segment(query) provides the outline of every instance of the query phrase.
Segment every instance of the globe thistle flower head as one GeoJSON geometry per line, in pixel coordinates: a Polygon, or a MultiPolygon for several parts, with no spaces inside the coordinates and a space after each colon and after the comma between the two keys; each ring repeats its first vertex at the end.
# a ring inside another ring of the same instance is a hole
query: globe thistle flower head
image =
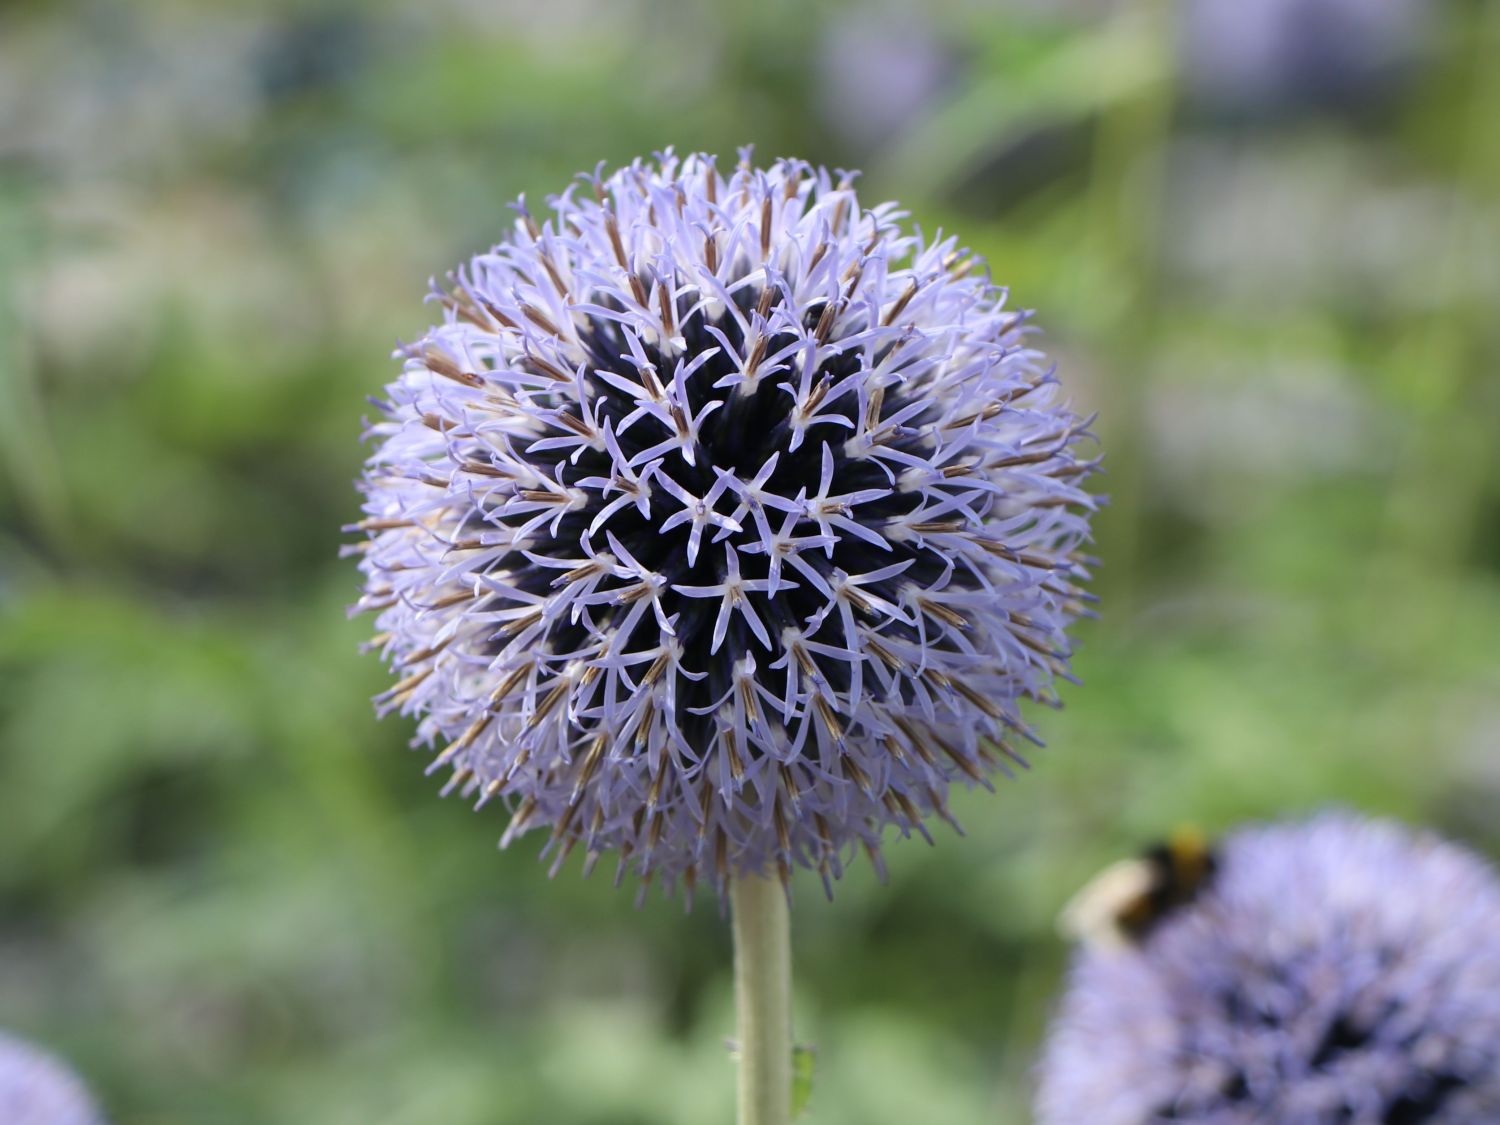
{"type": "Polygon", "coordinates": [[[9,1125],[103,1125],[104,1121],[83,1082],[58,1059],[25,1041],[0,1031],[0,1120],[9,1125]]]}
{"type": "Polygon", "coordinates": [[[1046,1123],[1248,1122],[1465,1123],[1500,1119],[1500,884],[1483,861],[1450,843],[1397,825],[1329,812],[1306,823],[1245,829],[1223,843],[1214,880],[1195,902],[1164,918],[1138,946],[1089,948],[1079,955],[1040,1065],[1037,1120],[1046,1123]]]}
{"type": "Polygon", "coordinates": [[[455,770],[449,785],[482,803],[502,796],[513,812],[503,843],[532,828],[548,830],[558,859],[580,842],[590,859],[613,850],[622,870],[674,882],[811,866],[834,878],[859,843],[876,855],[883,828],[922,832],[955,780],[984,782],[1029,734],[1016,708],[1021,696],[1050,701],[1053,680],[1068,673],[1067,625],[1084,609],[1082,547],[1092,502],[1079,486],[1093,465],[1075,453],[1086,425],[1063,404],[1026,324],[952,238],[924,239],[892,204],[862,209],[851,180],[790,160],[721,173],[712,157],[665,155],[572,185],[537,219],[522,205],[510,236],[434,287],[445,318],[412,347],[371,431],[377,446],[366,467],[362,608],[379,612],[377,642],[402,677],[378,704],[419,717],[419,741],[442,746],[432,765],[455,770]]]}

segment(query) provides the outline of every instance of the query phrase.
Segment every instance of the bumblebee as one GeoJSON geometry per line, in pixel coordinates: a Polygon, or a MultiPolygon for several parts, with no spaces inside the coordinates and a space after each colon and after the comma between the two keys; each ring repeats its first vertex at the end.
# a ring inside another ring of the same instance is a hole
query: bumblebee
{"type": "Polygon", "coordinates": [[[1196,829],[1183,828],[1133,858],[1114,863],[1088,882],[1065,906],[1059,918],[1059,930],[1069,939],[1098,947],[1138,946],[1160,922],[1176,910],[1194,900],[1211,882],[1217,866],[1217,857],[1209,841],[1196,829]]]}

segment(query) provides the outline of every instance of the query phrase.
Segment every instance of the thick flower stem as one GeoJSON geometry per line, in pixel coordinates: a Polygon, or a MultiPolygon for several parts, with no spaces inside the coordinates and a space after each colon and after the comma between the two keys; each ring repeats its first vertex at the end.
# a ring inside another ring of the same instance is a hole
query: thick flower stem
{"type": "Polygon", "coordinates": [[[737,1125],[788,1125],[791,1118],[792,1074],[791,968],[789,910],[784,887],[776,879],[747,875],[733,878],[730,883],[739,1066],[737,1125]]]}

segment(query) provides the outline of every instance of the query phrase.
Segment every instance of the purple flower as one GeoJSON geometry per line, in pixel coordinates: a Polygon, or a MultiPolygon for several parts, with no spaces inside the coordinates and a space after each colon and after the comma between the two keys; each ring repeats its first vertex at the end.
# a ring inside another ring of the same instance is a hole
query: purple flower
{"type": "Polygon", "coordinates": [[[1093,465],[1074,456],[1085,423],[1066,408],[1025,324],[953,238],[914,233],[893,204],[862,209],[846,176],[792,161],[720,175],[712,157],[667,154],[569,187],[539,221],[523,205],[511,235],[433,290],[447,315],[412,347],[371,431],[378,444],[364,475],[363,608],[379,612],[379,645],[402,678],[377,704],[419,717],[420,741],[445,744],[432,765],[455,770],[449,786],[482,803],[502,796],[513,811],[502,844],[532,828],[549,829],[558,861],[580,842],[589,858],[617,850],[621,871],[687,882],[808,865],[836,878],[857,842],[875,857],[885,825],[922,832],[954,780],[985,781],[1030,733],[1016,710],[1020,696],[1051,701],[1051,682],[1068,673],[1067,625],[1083,610],[1081,546],[1092,501],[1079,487],[1093,465]]]}
{"type": "Polygon", "coordinates": [[[82,1081],[59,1060],[24,1041],[0,1031],[0,1121],[8,1125],[103,1125],[103,1120],[82,1081]]]}
{"type": "Polygon", "coordinates": [[[1459,847],[1391,823],[1331,812],[1304,824],[1248,828],[1224,841],[1213,881],[1194,903],[1170,915],[1137,946],[1085,949],[1076,963],[1041,1065],[1037,1120],[1046,1123],[1246,1122],[1465,1123],[1500,1120],[1500,884],[1485,863],[1459,847]]]}

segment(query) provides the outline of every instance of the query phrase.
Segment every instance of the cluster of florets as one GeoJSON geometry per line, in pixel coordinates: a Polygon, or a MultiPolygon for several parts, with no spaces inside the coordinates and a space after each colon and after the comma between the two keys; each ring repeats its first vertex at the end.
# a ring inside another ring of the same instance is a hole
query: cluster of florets
{"type": "Polygon", "coordinates": [[[1306,824],[1248,829],[1225,841],[1213,883],[1195,902],[1163,920],[1141,945],[1084,950],[1076,966],[1041,1067],[1037,1119],[1047,1125],[1136,1125],[1169,1121],[1215,1123],[1471,1123],[1500,1120],[1500,885],[1484,862],[1458,847],[1392,824],[1329,813],[1306,824]]]}
{"type": "Polygon", "coordinates": [[[1092,501],[1079,487],[1093,464],[1074,455],[1085,423],[1068,410],[1018,314],[951,238],[923,239],[892,204],[862,210],[851,181],[792,160],[720,174],[712,157],[667,155],[570,187],[539,222],[522,205],[511,236],[434,288],[447,316],[411,348],[372,432],[378,444],[365,473],[364,609],[378,611],[379,646],[402,677],[379,704],[420,717],[419,741],[443,744],[432,766],[453,768],[452,786],[482,803],[502,796],[514,813],[504,838],[546,827],[559,859],[580,842],[590,860],[616,850],[623,870],[687,882],[808,865],[836,877],[856,843],[876,853],[885,826],[921,832],[955,780],[982,781],[1015,759],[1021,696],[1052,702],[1051,684],[1068,671],[1067,625],[1084,610],[1082,546],[1092,501]]]}

